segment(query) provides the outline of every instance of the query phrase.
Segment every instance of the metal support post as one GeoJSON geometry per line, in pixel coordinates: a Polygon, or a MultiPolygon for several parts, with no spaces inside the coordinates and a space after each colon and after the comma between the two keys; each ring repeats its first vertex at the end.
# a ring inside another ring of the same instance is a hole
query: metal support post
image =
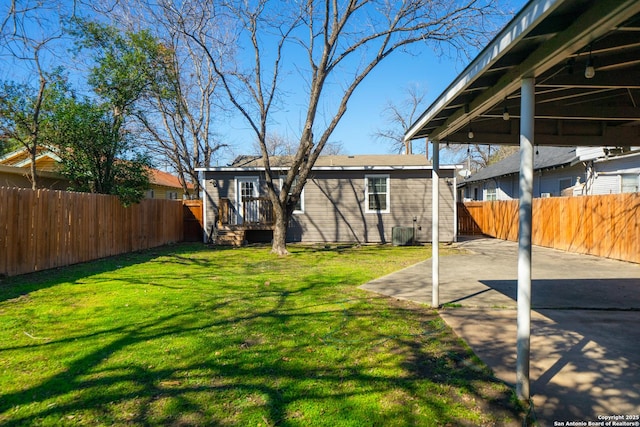
{"type": "Polygon", "coordinates": [[[440,305],[439,300],[439,141],[432,141],[432,147],[433,151],[432,156],[432,307],[437,309],[440,305]]]}
{"type": "Polygon", "coordinates": [[[535,86],[533,78],[526,78],[522,80],[521,93],[520,151],[520,169],[519,186],[520,190],[519,209],[518,269],[517,300],[517,357],[516,380],[516,392],[519,399],[528,401],[530,397],[530,349],[531,311],[532,217],[534,128],[535,102],[535,86]]]}

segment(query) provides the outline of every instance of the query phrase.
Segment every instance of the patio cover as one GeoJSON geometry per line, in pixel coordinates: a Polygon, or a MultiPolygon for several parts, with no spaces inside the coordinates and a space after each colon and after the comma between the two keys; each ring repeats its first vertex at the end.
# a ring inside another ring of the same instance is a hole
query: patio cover
{"type": "MultiPolygon", "coordinates": [[[[636,0],[531,0],[450,85],[407,131],[405,140],[428,138],[434,145],[434,180],[438,180],[439,146],[441,142],[476,144],[520,144],[520,192],[518,270],[518,302],[517,395],[522,399],[529,400],[529,367],[531,272],[531,208],[533,173],[533,154],[535,145],[598,146],[630,147],[640,145],[640,2],[636,0]]],[[[438,228],[437,184],[434,188],[433,248],[433,306],[438,306],[438,228]]]]}

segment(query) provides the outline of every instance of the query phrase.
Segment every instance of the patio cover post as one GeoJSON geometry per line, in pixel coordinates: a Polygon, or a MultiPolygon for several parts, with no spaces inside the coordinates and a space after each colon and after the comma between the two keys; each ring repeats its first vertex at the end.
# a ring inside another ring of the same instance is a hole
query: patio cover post
{"type": "Polygon", "coordinates": [[[519,186],[520,190],[519,211],[518,266],[517,301],[517,356],[516,379],[516,392],[519,399],[528,401],[530,397],[530,333],[531,311],[532,217],[533,176],[534,119],[535,101],[535,87],[533,78],[523,78],[521,86],[520,158],[520,167],[519,186]]]}
{"type": "Polygon", "coordinates": [[[432,307],[437,308],[440,306],[439,301],[439,141],[433,139],[432,144],[432,206],[432,307]]]}

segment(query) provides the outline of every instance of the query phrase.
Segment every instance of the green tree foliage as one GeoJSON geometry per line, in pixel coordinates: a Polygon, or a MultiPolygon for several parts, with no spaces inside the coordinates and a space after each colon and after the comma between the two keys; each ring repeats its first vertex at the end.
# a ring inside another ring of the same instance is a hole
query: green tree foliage
{"type": "Polygon", "coordinates": [[[56,107],[45,133],[48,141],[57,147],[61,160],[60,173],[70,181],[72,190],[117,195],[125,205],[139,202],[143,197],[150,184],[149,174],[150,160],[144,153],[136,152],[130,139],[126,133],[122,132],[112,112],[106,106],[98,106],[87,99],[80,101],[70,97],[61,101],[56,107]]]}
{"type": "MultiPolygon", "coordinates": [[[[78,48],[92,53],[94,60],[88,80],[99,95],[128,115],[126,126],[130,129],[135,128],[141,144],[145,144],[153,154],[169,162],[182,183],[184,195],[196,196],[201,192],[197,168],[210,166],[213,154],[227,145],[218,141],[213,130],[214,111],[218,110],[217,89],[218,79],[199,45],[181,33],[180,26],[171,19],[159,20],[155,18],[145,23],[133,16],[136,25],[115,27],[84,20],[75,20],[74,33],[78,38],[78,48]],[[187,184],[188,180],[195,186],[192,194],[187,184]]],[[[185,21],[202,23],[202,14],[180,15],[181,25],[185,25],[185,21]]],[[[145,3],[134,6],[135,12],[148,17],[142,10],[149,12],[149,8],[157,12],[158,6],[145,3]]],[[[171,7],[170,3],[164,3],[164,7],[171,7]]]]}
{"type": "Polygon", "coordinates": [[[10,140],[19,145],[28,145],[29,141],[32,136],[32,122],[33,112],[35,108],[35,91],[30,87],[26,85],[13,82],[3,82],[0,86],[0,133],[2,136],[2,145],[0,145],[0,153],[3,148],[9,149],[10,140]]]}
{"type": "Polygon", "coordinates": [[[92,52],[95,65],[89,69],[88,82],[98,96],[110,105],[115,119],[122,120],[129,114],[133,114],[136,106],[143,98],[158,95],[168,98],[175,97],[171,83],[175,78],[171,65],[173,53],[162,45],[148,30],[122,33],[116,28],[89,21],[76,20],[72,32],[77,38],[78,47],[92,52]]]}

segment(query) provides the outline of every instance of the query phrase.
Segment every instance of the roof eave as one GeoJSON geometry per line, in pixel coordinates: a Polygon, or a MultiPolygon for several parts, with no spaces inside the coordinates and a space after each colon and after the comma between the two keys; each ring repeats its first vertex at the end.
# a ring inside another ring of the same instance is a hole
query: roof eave
{"type": "MultiPolygon", "coordinates": [[[[548,40],[537,47],[499,79],[496,83],[485,89],[462,107],[450,106],[448,102],[464,92],[465,88],[491,67],[492,52],[496,51],[495,59],[506,54],[517,45],[519,39],[515,38],[504,46],[499,43],[523,21],[523,27],[519,33],[521,37],[529,31],[535,31],[535,26],[543,18],[568,0],[549,1],[546,8],[547,1],[533,0],[508,25],[454,82],[406,133],[405,140],[423,137],[441,141],[459,132],[473,120],[504,100],[506,96],[518,90],[523,78],[535,78],[561,62],[569,55],[588,45],[640,11],[640,3],[635,0],[606,0],[594,2],[567,27],[548,40]],[[528,15],[535,16],[538,7],[544,8],[545,13],[538,16],[535,21],[523,19],[528,15]],[[437,123],[431,122],[448,107],[452,110],[437,123]],[[466,81],[467,86],[459,84],[466,81]]],[[[610,132],[611,138],[598,137],[593,140],[573,140],[566,145],[606,145],[608,140],[614,140],[620,137],[610,132]]],[[[548,138],[544,141],[539,135],[536,142],[540,145],[560,145],[556,138],[548,138]]],[[[495,135],[487,135],[491,138],[481,143],[500,143],[495,140],[495,135]]],[[[480,140],[477,135],[473,142],[477,144],[480,140]]],[[[461,139],[456,142],[466,143],[461,139]]]]}
{"type": "Polygon", "coordinates": [[[476,78],[487,70],[533,27],[541,21],[559,5],[564,0],[535,0],[527,4],[493,40],[466,68],[458,77],[417,120],[408,130],[404,137],[405,141],[416,139],[425,135],[416,136],[425,125],[446,106],[448,102],[469,86],[476,78]]]}

